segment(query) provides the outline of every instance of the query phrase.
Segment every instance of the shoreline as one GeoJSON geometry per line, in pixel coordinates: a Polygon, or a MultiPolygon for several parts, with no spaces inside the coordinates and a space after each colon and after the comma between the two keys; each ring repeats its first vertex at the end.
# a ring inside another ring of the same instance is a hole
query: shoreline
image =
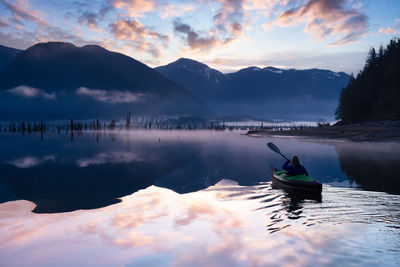
{"type": "Polygon", "coordinates": [[[360,142],[400,142],[400,121],[385,121],[383,122],[375,122],[340,125],[318,127],[286,130],[277,130],[265,129],[249,130],[245,135],[256,136],[283,137],[297,137],[310,138],[334,140],[360,142]]]}

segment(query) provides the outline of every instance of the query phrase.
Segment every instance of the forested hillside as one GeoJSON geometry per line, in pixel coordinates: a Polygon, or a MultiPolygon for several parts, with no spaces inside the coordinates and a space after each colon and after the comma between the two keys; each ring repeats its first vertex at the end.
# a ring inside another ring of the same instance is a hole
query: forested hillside
{"type": "Polygon", "coordinates": [[[356,77],[351,79],[348,84],[343,90],[341,94],[338,107],[336,111],[336,117],[346,123],[369,121],[392,120],[400,119],[400,38],[394,38],[390,42],[385,49],[382,45],[377,53],[374,47],[370,49],[364,68],[356,77]]]}

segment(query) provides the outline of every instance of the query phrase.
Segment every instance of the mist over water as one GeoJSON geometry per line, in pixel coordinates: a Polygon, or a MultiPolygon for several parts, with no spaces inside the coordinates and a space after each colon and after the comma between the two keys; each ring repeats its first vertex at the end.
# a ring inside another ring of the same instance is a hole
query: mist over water
{"type": "Polygon", "coordinates": [[[319,141],[302,139],[264,138],[249,137],[238,131],[176,131],[134,130],[117,132],[103,132],[99,135],[86,132],[71,141],[70,136],[46,133],[42,141],[39,134],[26,136],[7,134],[0,135],[0,245],[0,261],[10,266],[69,266],[83,264],[93,266],[135,266],[147,264],[154,266],[193,266],[214,265],[244,266],[287,265],[304,266],[372,264],[395,266],[400,264],[400,243],[397,237],[400,232],[400,218],[399,173],[400,145],[396,143],[375,144],[319,141]],[[270,141],[274,142],[287,157],[297,154],[310,174],[324,184],[321,199],[302,199],[271,187],[270,166],[281,168],[284,160],[269,150],[265,144],[270,141]]]}

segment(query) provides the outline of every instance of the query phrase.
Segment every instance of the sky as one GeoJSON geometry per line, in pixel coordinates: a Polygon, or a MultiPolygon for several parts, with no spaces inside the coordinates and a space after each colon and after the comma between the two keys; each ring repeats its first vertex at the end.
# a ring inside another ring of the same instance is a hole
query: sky
{"type": "Polygon", "coordinates": [[[381,45],[385,45],[394,37],[400,37],[400,0],[191,0],[94,0],[90,1],[72,0],[0,0],[0,44],[20,49],[25,49],[39,42],[58,41],[69,42],[79,46],[94,44],[100,45],[109,50],[124,53],[152,67],[168,64],[182,57],[194,59],[225,73],[233,72],[249,66],[305,69],[318,68],[357,74],[363,66],[369,49],[381,45]]]}

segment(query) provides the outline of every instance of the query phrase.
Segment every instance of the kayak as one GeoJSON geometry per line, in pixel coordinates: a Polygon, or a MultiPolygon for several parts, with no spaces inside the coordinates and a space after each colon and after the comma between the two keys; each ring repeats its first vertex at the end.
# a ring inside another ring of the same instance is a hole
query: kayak
{"type": "Polygon", "coordinates": [[[321,194],[322,190],[322,184],[316,180],[304,174],[299,175],[289,176],[287,171],[279,170],[272,170],[272,182],[275,187],[291,192],[311,194],[321,194]]]}

